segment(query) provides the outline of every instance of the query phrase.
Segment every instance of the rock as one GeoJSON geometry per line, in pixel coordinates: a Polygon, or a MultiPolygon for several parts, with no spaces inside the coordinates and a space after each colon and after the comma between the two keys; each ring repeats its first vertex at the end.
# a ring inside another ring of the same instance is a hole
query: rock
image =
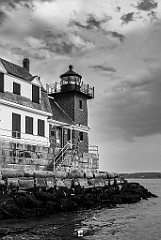
{"type": "Polygon", "coordinates": [[[35,193],[34,191],[34,194],[37,200],[39,200],[43,202],[44,204],[49,201],[55,201],[57,199],[57,195],[55,194],[54,194],[47,192],[36,191],[35,193]]]}
{"type": "Polygon", "coordinates": [[[64,211],[76,211],[78,208],[76,203],[69,198],[61,198],[60,200],[61,210],[64,211]]]}
{"type": "Polygon", "coordinates": [[[4,219],[17,217],[21,216],[21,214],[20,210],[16,204],[15,203],[12,197],[8,196],[0,196],[0,215],[1,219],[4,219]]]}

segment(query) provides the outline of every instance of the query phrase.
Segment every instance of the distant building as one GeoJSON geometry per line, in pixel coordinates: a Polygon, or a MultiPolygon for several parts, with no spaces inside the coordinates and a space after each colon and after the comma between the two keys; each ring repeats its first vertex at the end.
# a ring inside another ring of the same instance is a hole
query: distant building
{"type": "Polygon", "coordinates": [[[69,171],[72,169],[78,169],[85,172],[89,171],[96,172],[98,169],[98,150],[97,146],[90,146],[88,140],[89,127],[88,126],[88,113],[87,100],[94,98],[94,88],[82,82],[82,76],[73,71],[73,67],[69,65],[69,70],[60,76],[60,83],[47,84],[47,92],[43,87],[39,76],[32,76],[29,72],[29,60],[24,58],[22,67],[18,66],[3,59],[0,59],[0,164],[2,168],[15,168],[35,171],[60,170],[69,171]]]}

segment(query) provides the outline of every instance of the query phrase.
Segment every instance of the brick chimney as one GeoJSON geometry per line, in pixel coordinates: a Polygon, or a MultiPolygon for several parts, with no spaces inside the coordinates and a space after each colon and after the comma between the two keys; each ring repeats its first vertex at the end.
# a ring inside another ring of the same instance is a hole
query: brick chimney
{"type": "Polygon", "coordinates": [[[25,58],[24,57],[23,64],[23,68],[25,68],[29,73],[29,66],[30,64],[29,59],[25,58]]]}

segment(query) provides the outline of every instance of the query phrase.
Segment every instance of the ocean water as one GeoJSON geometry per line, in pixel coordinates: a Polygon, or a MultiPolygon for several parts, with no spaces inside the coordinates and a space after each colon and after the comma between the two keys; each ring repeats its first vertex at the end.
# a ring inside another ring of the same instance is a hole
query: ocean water
{"type": "Polygon", "coordinates": [[[161,239],[161,179],[136,179],[127,181],[138,182],[155,194],[159,196],[158,198],[151,198],[147,200],[142,200],[138,203],[132,204],[119,205],[115,208],[111,209],[92,210],[80,212],[56,214],[41,218],[18,220],[6,220],[0,223],[0,228],[3,228],[5,235],[0,239],[7,240],[24,239],[59,240],[72,240],[76,239],[97,240],[105,240],[109,239],[116,240],[114,239],[123,240],[157,240],[161,239]]]}

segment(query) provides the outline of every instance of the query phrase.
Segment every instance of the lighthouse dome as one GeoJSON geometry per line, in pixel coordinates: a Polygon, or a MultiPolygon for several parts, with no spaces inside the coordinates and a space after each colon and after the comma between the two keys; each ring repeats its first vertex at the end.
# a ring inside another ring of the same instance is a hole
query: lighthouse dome
{"type": "Polygon", "coordinates": [[[74,71],[73,72],[73,67],[71,64],[68,71],[60,75],[61,83],[60,81],[61,87],[61,91],[78,90],[80,90],[81,84],[81,82],[82,76],[74,71]]]}

